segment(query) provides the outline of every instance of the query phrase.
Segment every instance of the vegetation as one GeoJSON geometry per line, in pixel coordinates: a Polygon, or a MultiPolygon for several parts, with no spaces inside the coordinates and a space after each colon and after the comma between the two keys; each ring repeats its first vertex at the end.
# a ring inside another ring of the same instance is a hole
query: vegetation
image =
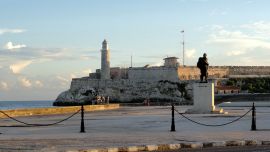
{"type": "Polygon", "coordinates": [[[231,78],[227,81],[226,85],[235,86],[237,86],[241,88],[241,90],[246,90],[250,93],[270,93],[270,78],[231,78]]]}

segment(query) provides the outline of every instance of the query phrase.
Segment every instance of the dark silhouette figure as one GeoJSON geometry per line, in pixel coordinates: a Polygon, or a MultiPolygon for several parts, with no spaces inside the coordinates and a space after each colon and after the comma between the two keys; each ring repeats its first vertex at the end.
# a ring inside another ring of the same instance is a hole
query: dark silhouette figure
{"type": "Polygon", "coordinates": [[[204,52],[203,57],[201,57],[198,59],[197,66],[200,70],[201,73],[200,78],[200,82],[203,83],[203,78],[205,78],[205,83],[209,82],[207,81],[208,75],[208,68],[209,64],[208,63],[207,54],[205,53],[204,52]]]}

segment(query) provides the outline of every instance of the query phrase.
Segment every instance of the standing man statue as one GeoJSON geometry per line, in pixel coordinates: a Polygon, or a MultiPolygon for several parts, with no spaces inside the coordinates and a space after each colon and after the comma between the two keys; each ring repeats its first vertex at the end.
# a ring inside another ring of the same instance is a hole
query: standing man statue
{"type": "Polygon", "coordinates": [[[201,73],[200,78],[200,83],[203,83],[203,78],[205,78],[205,83],[209,82],[207,80],[208,74],[208,70],[209,62],[208,64],[207,54],[205,53],[204,52],[203,57],[201,57],[198,59],[197,66],[200,70],[201,73]]]}

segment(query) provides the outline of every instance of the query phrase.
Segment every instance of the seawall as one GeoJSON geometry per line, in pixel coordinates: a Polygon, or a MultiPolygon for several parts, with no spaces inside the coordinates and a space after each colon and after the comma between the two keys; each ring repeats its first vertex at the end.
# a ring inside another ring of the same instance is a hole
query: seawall
{"type": "MultiPolygon", "coordinates": [[[[59,107],[45,108],[41,108],[23,109],[5,110],[1,110],[10,116],[13,117],[27,116],[42,115],[53,115],[70,113],[74,113],[78,111],[81,107],[82,106],[70,106],[66,107],[59,107]]],[[[118,104],[109,104],[107,105],[85,105],[84,108],[85,111],[93,111],[110,110],[117,109],[121,106],[118,104]]],[[[2,113],[0,113],[0,118],[6,118],[6,116],[2,113]]]]}
{"type": "Polygon", "coordinates": [[[215,98],[215,104],[218,104],[224,102],[229,102],[250,101],[250,102],[255,101],[270,101],[270,93],[257,93],[251,94],[253,93],[249,93],[247,94],[234,94],[220,95],[216,95],[215,98]]]}

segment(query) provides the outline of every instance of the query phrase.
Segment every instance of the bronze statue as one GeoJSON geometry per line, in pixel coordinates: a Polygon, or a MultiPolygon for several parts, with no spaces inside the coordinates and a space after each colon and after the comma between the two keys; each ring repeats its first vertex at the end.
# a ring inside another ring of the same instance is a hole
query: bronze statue
{"type": "Polygon", "coordinates": [[[207,54],[205,53],[204,52],[203,57],[201,57],[198,59],[197,66],[200,70],[201,73],[200,78],[200,83],[203,83],[203,78],[205,78],[205,83],[209,82],[207,80],[208,74],[208,70],[209,62],[208,64],[207,54]]]}

